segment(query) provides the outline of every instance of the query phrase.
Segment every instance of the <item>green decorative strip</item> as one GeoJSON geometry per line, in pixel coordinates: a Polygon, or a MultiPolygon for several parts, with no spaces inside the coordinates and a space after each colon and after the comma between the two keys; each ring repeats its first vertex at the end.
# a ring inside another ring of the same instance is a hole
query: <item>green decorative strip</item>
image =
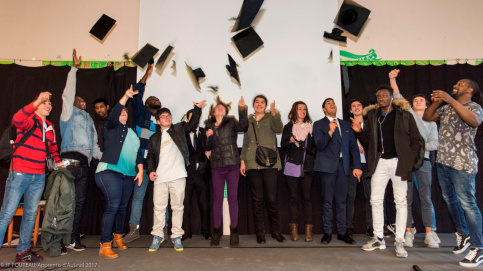
{"type": "MultiPolygon", "coordinates": [[[[396,66],[401,65],[405,66],[420,65],[430,65],[437,66],[445,64],[447,64],[447,60],[407,60],[405,61],[401,60],[397,61],[391,60],[385,61],[381,60],[375,61],[364,61],[350,60],[346,61],[342,60],[340,62],[341,65],[350,66],[360,65],[361,66],[368,66],[372,65],[377,66],[386,66],[384,65],[392,66],[396,66]]],[[[481,60],[480,63],[482,62],[481,60]]]]}
{"type": "Polygon", "coordinates": [[[479,65],[483,63],[483,60],[476,60],[475,63],[475,65],[479,65]]]}
{"type": "Polygon", "coordinates": [[[13,61],[0,61],[0,64],[12,64],[15,62],[13,61]]]}
{"type": "MultiPolygon", "coordinates": [[[[81,68],[88,69],[104,68],[110,65],[114,65],[114,70],[117,70],[123,66],[134,67],[136,66],[133,62],[129,61],[118,62],[108,61],[83,61],[81,64],[81,68]]],[[[72,61],[42,61],[42,66],[52,65],[53,66],[66,66],[66,65],[70,66],[74,65],[72,61]]]]}

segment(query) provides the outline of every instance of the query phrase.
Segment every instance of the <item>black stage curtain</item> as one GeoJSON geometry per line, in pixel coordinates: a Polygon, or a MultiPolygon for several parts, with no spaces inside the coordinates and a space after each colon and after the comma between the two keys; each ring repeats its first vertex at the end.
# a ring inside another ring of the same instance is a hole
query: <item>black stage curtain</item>
{"type": "MultiPolygon", "coordinates": [[[[375,93],[378,86],[382,84],[389,84],[389,72],[394,69],[401,69],[397,79],[398,86],[402,94],[406,99],[411,100],[412,96],[422,92],[428,99],[433,90],[443,90],[451,93],[454,85],[461,79],[465,78],[474,80],[480,87],[480,91],[483,86],[483,65],[474,66],[467,64],[458,64],[456,65],[447,65],[435,66],[429,65],[421,66],[417,65],[411,66],[359,66],[345,67],[341,66],[341,74],[347,71],[349,86],[342,86],[342,101],[343,105],[344,119],[350,121],[351,114],[349,104],[352,99],[358,99],[362,101],[365,106],[376,103],[375,93]],[[348,87],[349,91],[346,94],[343,87],[348,87]]],[[[433,167],[432,192],[432,200],[436,214],[438,232],[454,232],[455,230],[448,212],[446,204],[443,199],[441,189],[439,185],[436,171],[433,167]]],[[[419,197],[415,197],[415,202],[413,202],[413,216],[419,232],[424,232],[424,228],[422,224],[419,197]]],[[[480,173],[483,169],[481,164],[483,147],[482,126],[480,126],[477,137],[475,141],[480,162],[478,168],[480,173]]],[[[480,210],[483,206],[482,201],[483,194],[481,180],[481,173],[476,174],[476,196],[480,210]]],[[[355,210],[356,214],[364,212],[364,207],[362,203],[361,198],[358,193],[355,210]]],[[[356,216],[355,221],[356,231],[361,232],[363,225],[363,220],[357,223],[356,216]]],[[[481,93],[473,96],[473,100],[481,105],[483,105],[479,99],[481,93]]]]}

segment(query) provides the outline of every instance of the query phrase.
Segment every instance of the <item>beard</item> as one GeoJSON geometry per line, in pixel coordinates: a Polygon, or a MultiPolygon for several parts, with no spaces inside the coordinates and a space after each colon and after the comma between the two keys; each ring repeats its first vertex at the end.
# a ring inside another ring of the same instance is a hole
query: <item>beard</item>
{"type": "Polygon", "coordinates": [[[455,100],[456,100],[464,94],[464,92],[461,92],[457,91],[456,93],[452,92],[451,95],[455,100]]]}

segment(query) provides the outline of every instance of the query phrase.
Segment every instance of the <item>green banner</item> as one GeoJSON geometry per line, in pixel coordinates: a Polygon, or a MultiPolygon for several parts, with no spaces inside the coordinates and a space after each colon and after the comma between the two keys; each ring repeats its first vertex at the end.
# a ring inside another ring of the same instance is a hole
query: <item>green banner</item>
{"type": "Polygon", "coordinates": [[[13,61],[0,61],[0,64],[12,64],[15,62],[13,61]]]}
{"type": "MultiPolygon", "coordinates": [[[[384,65],[392,66],[396,66],[401,65],[405,66],[420,65],[430,65],[437,66],[445,64],[447,64],[447,60],[404,60],[406,61],[400,60],[396,61],[392,60],[382,61],[384,60],[373,61],[369,61],[349,60],[345,61],[341,60],[340,63],[341,65],[350,66],[360,65],[361,66],[368,66],[372,65],[377,66],[386,66],[384,65]]],[[[477,61],[477,65],[479,64],[477,61]]]]}
{"type": "MultiPolygon", "coordinates": [[[[111,65],[114,66],[114,70],[117,70],[123,66],[134,67],[137,65],[130,61],[121,61],[123,62],[117,61],[118,62],[110,61],[83,61],[81,64],[81,68],[85,69],[89,69],[104,68],[111,65]]],[[[73,62],[71,61],[42,61],[42,66],[52,65],[53,66],[72,66],[73,62]]]]}

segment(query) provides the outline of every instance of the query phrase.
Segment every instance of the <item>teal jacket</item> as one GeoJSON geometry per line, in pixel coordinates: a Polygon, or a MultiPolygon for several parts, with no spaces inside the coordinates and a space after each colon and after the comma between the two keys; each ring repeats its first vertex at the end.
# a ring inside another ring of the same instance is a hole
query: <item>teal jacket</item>
{"type": "Polygon", "coordinates": [[[50,256],[59,256],[61,252],[60,242],[62,238],[65,244],[69,244],[72,230],[75,207],[75,188],[74,181],[75,177],[66,169],[61,168],[52,172],[48,178],[45,189],[44,196],[47,200],[44,209],[44,218],[42,224],[42,245],[45,252],[50,248],[50,256]]]}

